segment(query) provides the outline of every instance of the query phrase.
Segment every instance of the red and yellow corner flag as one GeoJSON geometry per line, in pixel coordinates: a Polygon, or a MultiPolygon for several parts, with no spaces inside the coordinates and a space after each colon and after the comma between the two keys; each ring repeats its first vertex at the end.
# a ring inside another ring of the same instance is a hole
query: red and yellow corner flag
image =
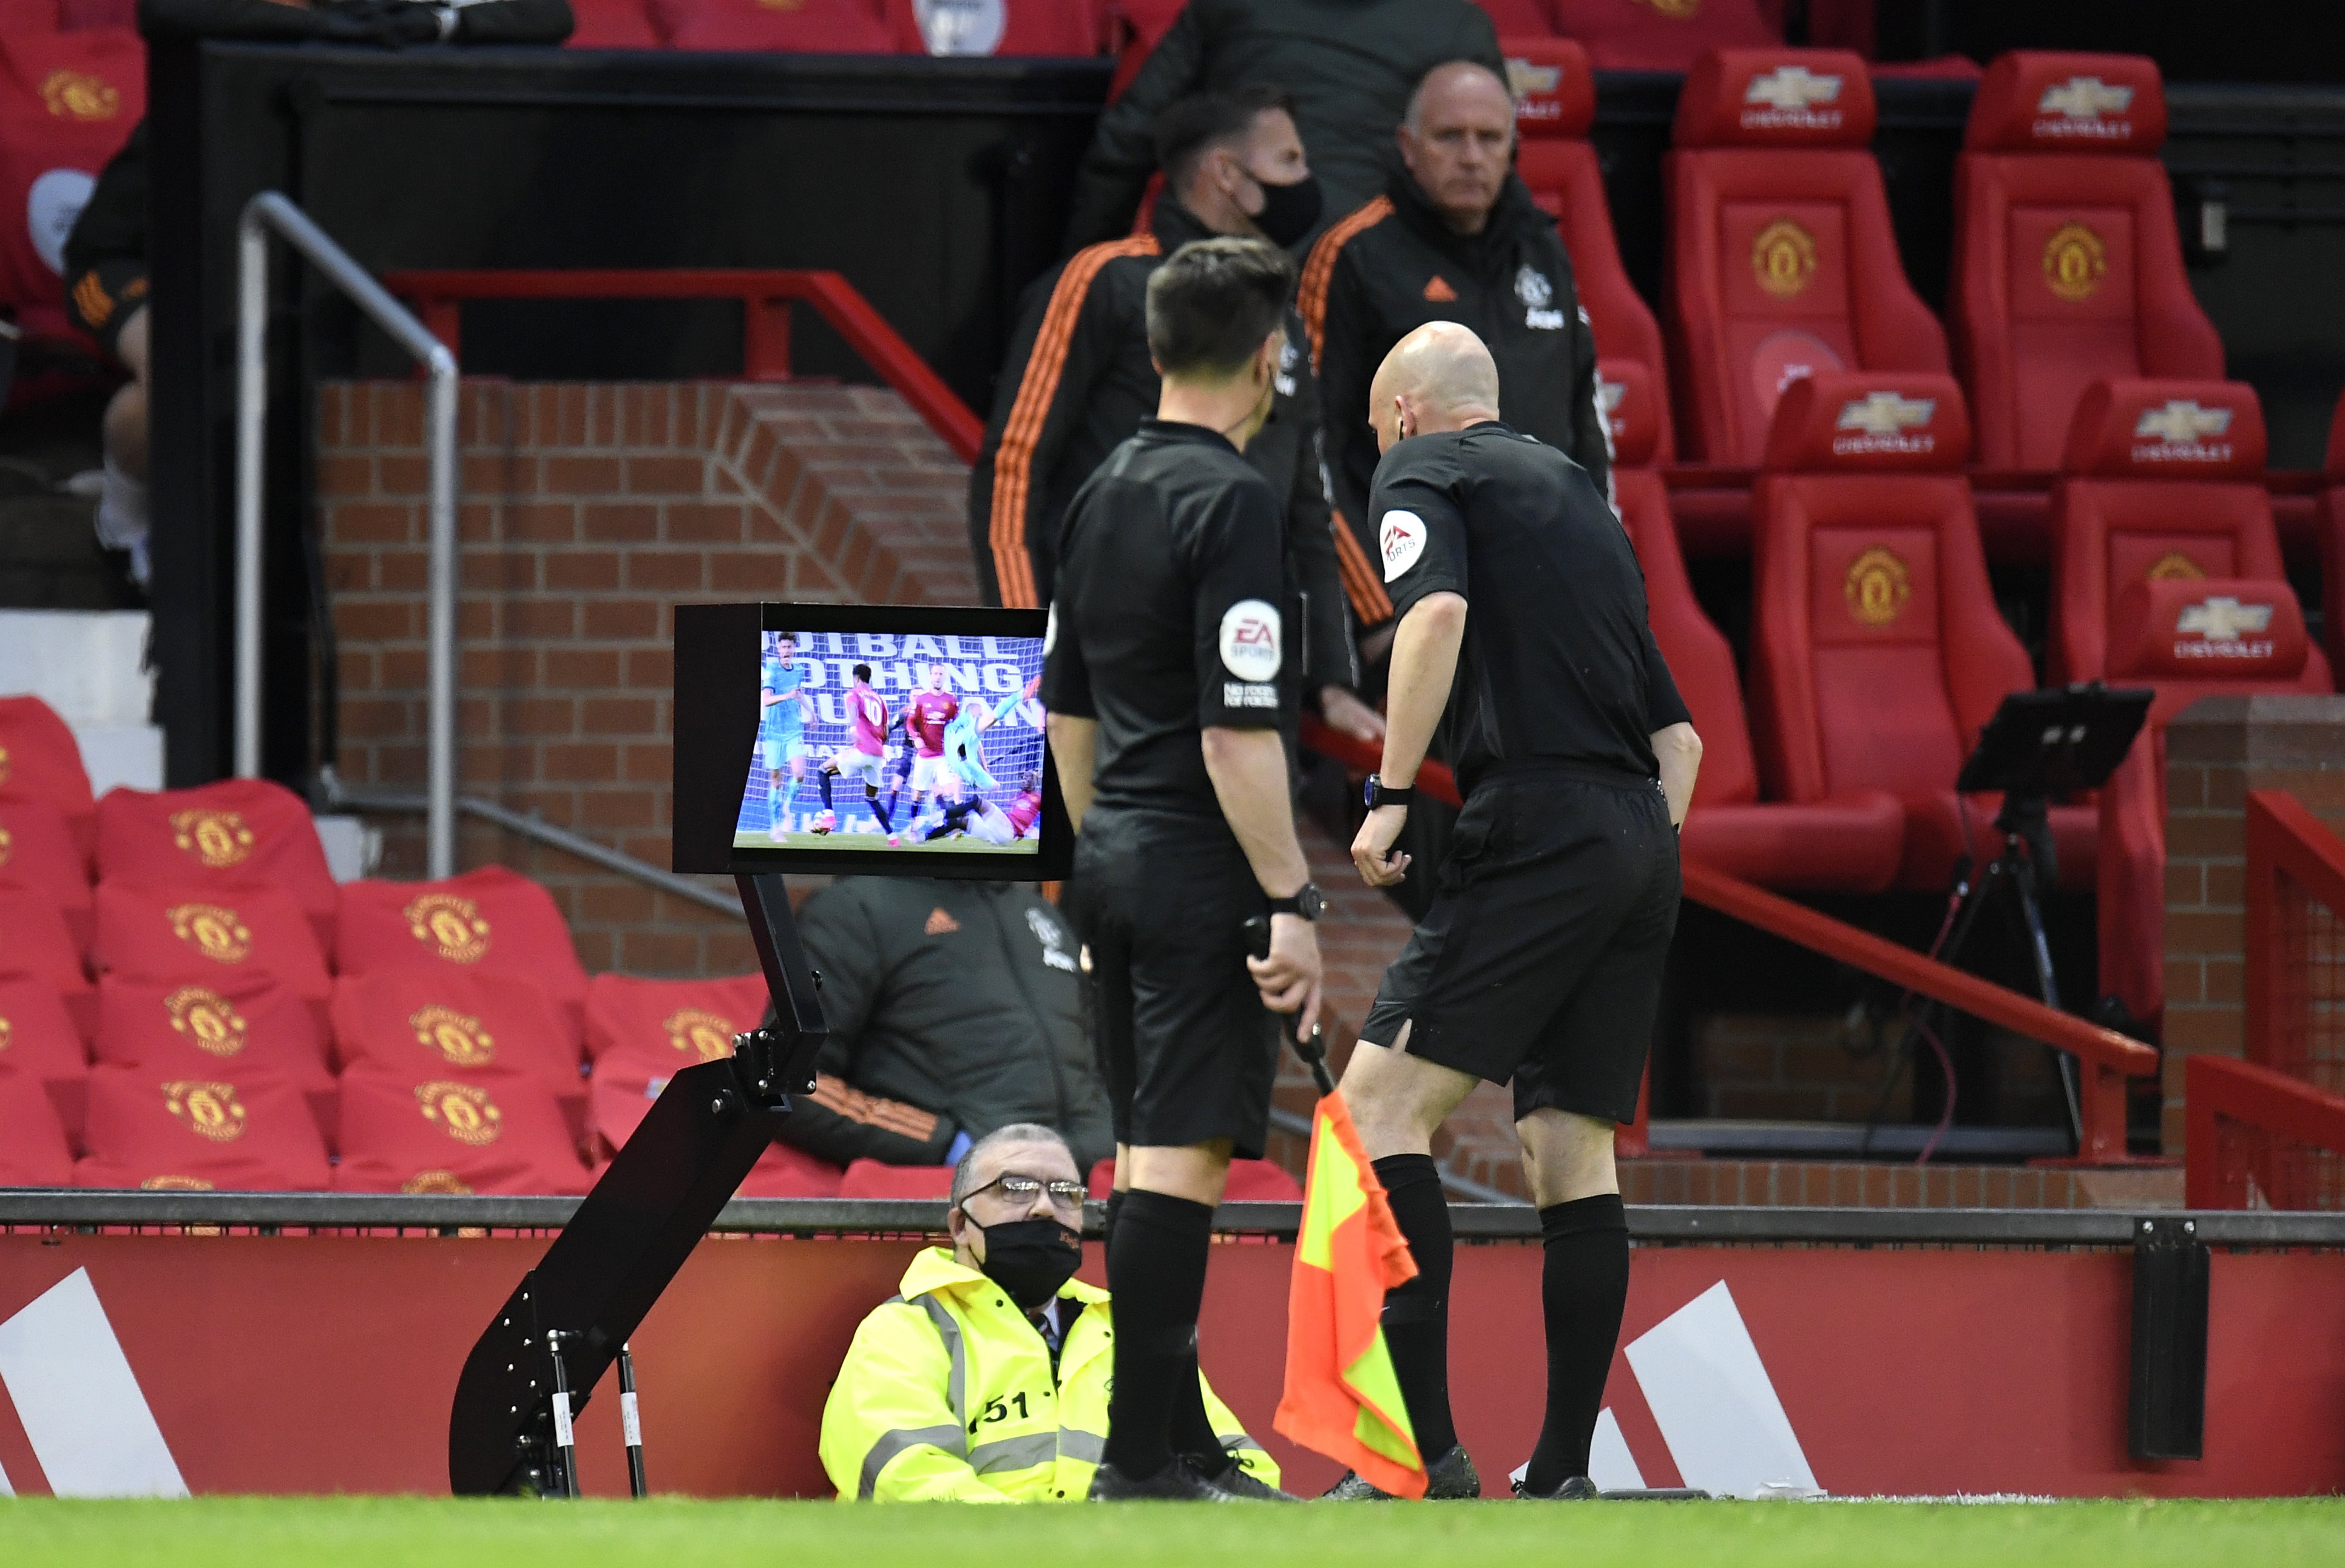
{"type": "Polygon", "coordinates": [[[1291,1285],[1284,1390],[1273,1425],[1290,1440],[1346,1463],[1365,1480],[1395,1495],[1421,1499],[1427,1480],[1381,1328],[1380,1316],[1386,1290],[1413,1278],[1417,1270],[1339,1094],[1322,1097],[1315,1112],[1307,1189],[1291,1285]]]}

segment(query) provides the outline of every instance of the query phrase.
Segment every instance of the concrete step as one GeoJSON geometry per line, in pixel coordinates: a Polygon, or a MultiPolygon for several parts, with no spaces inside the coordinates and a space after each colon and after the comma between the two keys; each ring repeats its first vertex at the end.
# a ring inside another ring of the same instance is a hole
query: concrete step
{"type": "Polygon", "coordinates": [[[154,677],[144,666],[151,618],[143,611],[15,610],[0,610],[0,694],[33,693],[56,709],[74,731],[95,794],[118,785],[150,790],[163,787],[163,732],[150,722],[154,677]]]}

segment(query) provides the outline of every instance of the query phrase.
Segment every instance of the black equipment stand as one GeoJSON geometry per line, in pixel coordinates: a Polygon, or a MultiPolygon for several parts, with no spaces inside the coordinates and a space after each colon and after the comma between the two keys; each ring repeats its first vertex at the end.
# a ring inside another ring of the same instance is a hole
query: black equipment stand
{"type": "MultiPolygon", "coordinates": [[[[1930,956],[1956,965],[1980,916],[2003,886],[2013,889],[2041,1000],[2055,1011],[2062,1009],[2038,894],[2056,879],[2057,863],[2048,821],[2049,798],[2100,787],[2127,754],[2147,717],[2155,693],[2147,689],[2115,689],[2095,683],[2009,693],[1984,730],[1955,781],[1958,812],[1964,794],[2000,791],[2005,798],[1994,825],[2002,837],[2001,850],[1981,869],[1967,853],[1955,865],[1944,922],[1930,956]]],[[[1933,1003],[1925,999],[1912,1009],[1888,1077],[1866,1128],[1860,1153],[1869,1149],[1899,1079],[1913,1061],[1933,1003]]],[[[2082,1142],[2081,1109],[2074,1059],[2055,1050],[2073,1139],[2082,1142]]]]}
{"type": "Polygon", "coordinates": [[[827,1037],[814,975],[802,948],[782,875],[742,874],[736,878],[774,1005],[775,1024],[736,1037],[734,1055],[677,1072],[536,1267],[527,1274],[477,1342],[462,1371],[450,1419],[450,1480],[455,1494],[580,1495],[571,1423],[594,1386],[617,1358],[633,1492],[644,1496],[643,1460],[627,1340],[771,1141],[795,1095],[812,1091],[814,1062],[827,1037]]]}

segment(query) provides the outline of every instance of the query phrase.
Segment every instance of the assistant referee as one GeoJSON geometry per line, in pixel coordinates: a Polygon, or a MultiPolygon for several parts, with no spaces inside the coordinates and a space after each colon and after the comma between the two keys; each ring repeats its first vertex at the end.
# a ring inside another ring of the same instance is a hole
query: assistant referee
{"type": "MultiPolygon", "coordinates": [[[[1376,471],[1369,509],[1396,615],[1386,746],[1353,856],[1371,886],[1400,881],[1410,857],[1391,853],[1436,724],[1466,798],[1431,908],[1384,978],[1341,1087],[1419,1271],[1386,1300],[1385,1332],[1436,1498],[1477,1496],[1478,1476],[1455,1433],[1447,1394],[1447,1308],[1452,1243],[1447,1204],[1430,1153],[1433,1133],[1480,1079],[1512,1084],[1527,1182],[1541,1218],[1548,1382],[1543,1430],[1518,1494],[1543,1498],[1592,1497],[1588,1452],[1625,1305],[1629,1249],[1613,1158],[1613,1124],[1632,1119],[1680,893],[1676,835],[1692,792],[1701,746],[1650,629],[1642,574],[1627,535],[1587,471],[1566,455],[1499,422],[1498,372],[1482,341],[1462,325],[1435,322],[1404,337],[1376,372],[1368,413],[1384,456],[1376,471]]],[[[1347,1475],[1333,1495],[1372,1498],[1376,1489],[1347,1475]]]]}
{"type": "Polygon", "coordinates": [[[1096,1040],[1119,1144],[1106,1266],[1119,1311],[1109,1432],[1091,1498],[1284,1499],[1238,1468],[1221,1448],[1200,1396],[1195,1342],[1213,1221],[1233,1155],[1259,1158],[1265,1142],[1277,1041],[1269,1010],[1297,1011],[1307,1032],[1319,1008],[1318,899],[1294,829],[1279,690],[1290,668],[1282,499],[1242,454],[1273,407],[1294,269],[1285,253],[1260,239],[1215,238],[1184,245],[1148,279],[1148,348],[1162,379],[1157,414],[1114,450],[1074,497],[1062,529],[1042,692],[1061,784],[1080,835],[1065,905],[1091,957],[1096,1040]],[[1269,956],[1249,958],[1245,922],[1270,916],[1269,956]]]}

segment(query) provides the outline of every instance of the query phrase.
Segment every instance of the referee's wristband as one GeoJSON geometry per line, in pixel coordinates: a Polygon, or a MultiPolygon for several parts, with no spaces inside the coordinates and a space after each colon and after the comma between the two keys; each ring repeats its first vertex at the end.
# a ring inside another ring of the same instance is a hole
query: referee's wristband
{"type": "Polygon", "coordinates": [[[1371,774],[1365,785],[1364,797],[1367,809],[1373,811],[1385,806],[1397,805],[1405,808],[1412,804],[1415,793],[1414,786],[1390,786],[1384,784],[1379,775],[1371,774]]]}

